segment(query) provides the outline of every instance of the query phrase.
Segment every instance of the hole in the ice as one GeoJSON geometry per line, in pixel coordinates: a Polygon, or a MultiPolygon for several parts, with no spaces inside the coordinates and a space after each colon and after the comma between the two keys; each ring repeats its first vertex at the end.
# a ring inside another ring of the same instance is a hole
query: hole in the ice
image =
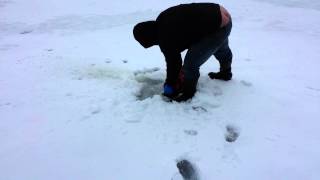
{"type": "Polygon", "coordinates": [[[141,101],[147,99],[147,98],[151,98],[155,95],[157,95],[161,94],[162,90],[162,88],[163,80],[156,79],[152,79],[147,77],[140,77],[135,79],[140,83],[142,83],[142,85],[139,91],[136,95],[137,99],[141,101]]]}

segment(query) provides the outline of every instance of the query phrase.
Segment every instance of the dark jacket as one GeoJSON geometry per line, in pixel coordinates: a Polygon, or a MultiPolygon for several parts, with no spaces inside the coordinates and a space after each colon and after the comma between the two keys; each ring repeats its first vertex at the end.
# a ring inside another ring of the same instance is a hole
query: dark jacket
{"type": "Polygon", "coordinates": [[[221,19],[220,8],[218,4],[210,3],[193,3],[191,4],[183,4],[176,6],[170,8],[164,11],[157,17],[156,21],[158,32],[158,40],[160,48],[164,55],[166,60],[167,66],[167,76],[166,83],[173,85],[177,82],[178,75],[182,65],[182,61],[180,53],[199,41],[208,35],[215,32],[219,29],[221,23],[221,19]]]}

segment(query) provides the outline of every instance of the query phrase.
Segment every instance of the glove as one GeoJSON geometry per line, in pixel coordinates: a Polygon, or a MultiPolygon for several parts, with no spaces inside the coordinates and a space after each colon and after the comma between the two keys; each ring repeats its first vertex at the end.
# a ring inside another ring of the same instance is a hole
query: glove
{"type": "Polygon", "coordinates": [[[166,83],[164,84],[163,91],[163,95],[171,99],[172,99],[178,95],[182,92],[183,88],[184,75],[182,70],[180,70],[178,78],[175,84],[171,85],[170,85],[166,83]]]}
{"type": "Polygon", "coordinates": [[[170,85],[168,84],[164,84],[163,93],[165,96],[169,96],[169,97],[173,96],[175,92],[174,88],[170,85]]]}

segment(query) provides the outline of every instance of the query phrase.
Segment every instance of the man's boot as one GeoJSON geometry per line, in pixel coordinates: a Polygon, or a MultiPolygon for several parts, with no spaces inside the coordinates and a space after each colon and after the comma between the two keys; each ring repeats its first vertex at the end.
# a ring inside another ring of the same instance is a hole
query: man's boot
{"type": "Polygon", "coordinates": [[[230,60],[226,61],[219,61],[220,65],[220,71],[218,72],[211,72],[207,75],[212,79],[217,79],[227,81],[232,79],[231,64],[232,61],[230,60]]]}
{"type": "Polygon", "coordinates": [[[207,75],[212,79],[217,79],[227,81],[232,79],[232,75],[231,68],[224,70],[220,70],[220,72],[211,72],[207,75]]]}
{"type": "Polygon", "coordinates": [[[197,80],[184,80],[183,85],[183,89],[182,93],[181,93],[177,96],[171,99],[178,102],[181,102],[186,101],[190,99],[194,96],[196,92],[197,80]]]}

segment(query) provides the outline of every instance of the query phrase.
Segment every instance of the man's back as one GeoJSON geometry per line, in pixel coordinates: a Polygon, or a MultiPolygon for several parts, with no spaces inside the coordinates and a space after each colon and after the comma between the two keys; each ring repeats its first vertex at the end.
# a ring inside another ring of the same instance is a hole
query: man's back
{"type": "Polygon", "coordinates": [[[191,4],[184,4],[172,7],[164,11],[159,15],[157,19],[159,42],[160,48],[165,51],[178,51],[180,52],[186,49],[192,44],[200,40],[207,35],[214,32],[218,30],[221,23],[220,5],[212,3],[193,3],[191,4]]]}

